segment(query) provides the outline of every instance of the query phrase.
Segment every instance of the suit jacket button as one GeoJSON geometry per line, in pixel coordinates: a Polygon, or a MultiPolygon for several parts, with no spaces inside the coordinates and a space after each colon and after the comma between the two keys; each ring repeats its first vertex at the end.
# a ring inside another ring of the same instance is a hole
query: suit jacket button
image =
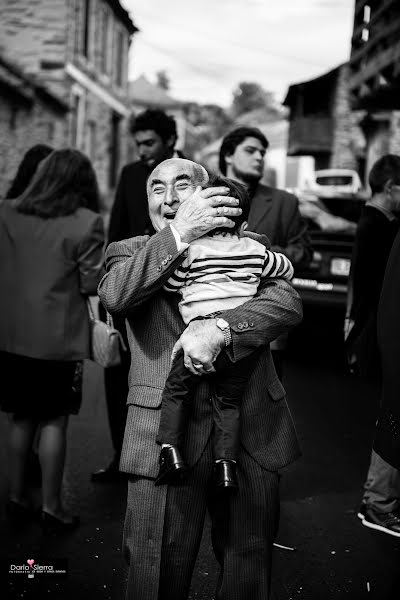
{"type": "Polygon", "coordinates": [[[243,325],[240,321],[240,324],[239,322],[237,326],[238,328],[239,329],[243,329],[243,325]]]}
{"type": "Polygon", "coordinates": [[[172,260],[172,256],[170,253],[167,258],[169,262],[170,261],[172,260]]]}
{"type": "Polygon", "coordinates": [[[247,321],[246,321],[244,322],[243,323],[243,328],[248,328],[248,326],[249,326],[247,321]]]}
{"type": "Polygon", "coordinates": [[[159,273],[162,269],[162,267],[160,266],[159,267],[158,265],[157,270],[159,273]]]}
{"type": "Polygon", "coordinates": [[[250,327],[254,327],[254,323],[250,321],[249,324],[250,327]]]}

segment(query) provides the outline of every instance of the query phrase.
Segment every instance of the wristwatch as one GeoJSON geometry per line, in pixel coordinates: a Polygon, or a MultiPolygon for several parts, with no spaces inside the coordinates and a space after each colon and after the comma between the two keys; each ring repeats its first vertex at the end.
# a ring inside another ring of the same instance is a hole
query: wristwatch
{"type": "Polygon", "coordinates": [[[229,323],[222,318],[217,318],[216,320],[216,324],[219,329],[223,332],[225,342],[225,346],[228,346],[232,343],[232,339],[230,327],[229,323]]]}

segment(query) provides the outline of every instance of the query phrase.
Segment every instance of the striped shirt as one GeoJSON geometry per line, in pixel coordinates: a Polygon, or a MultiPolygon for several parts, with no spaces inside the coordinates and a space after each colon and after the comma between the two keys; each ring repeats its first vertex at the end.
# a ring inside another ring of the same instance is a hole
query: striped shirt
{"type": "Polygon", "coordinates": [[[237,235],[225,234],[227,235],[203,236],[189,244],[187,257],[168,280],[164,287],[167,291],[180,293],[182,298],[179,304],[180,313],[186,324],[196,317],[237,307],[251,298],[256,294],[261,278],[270,277],[278,277],[290,280],[293,276],[293,268],[291,262],[283,254],[270,251],[261,243],[249,237],[241,237],[237,235]]]}

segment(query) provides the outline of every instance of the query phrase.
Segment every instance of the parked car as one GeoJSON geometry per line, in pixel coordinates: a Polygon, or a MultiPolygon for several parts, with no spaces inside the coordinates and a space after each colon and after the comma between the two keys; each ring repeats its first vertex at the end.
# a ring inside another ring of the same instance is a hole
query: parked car
{"type": "Polygon", "coordinates": [[[315,171],[313,179],[309,183],[309,191],[322,198],[329,197],[335,197],[343,195],[349,195],[358,194],[362,189],[362,184],[359,176],[356,171],[348,169],[326,169],[315,171]]]}
{"type": "Polygon", "coordinates": [[[346,302],[348,277],[350,270],[352,250],[357,223],[366,199],[362,196],[358,195],[323,198],[305,194],[299,195],[300,205],[300,211],[308,223],[309,231],[313,248],[313,257],[311,263],[307,269],[296,271],[292,283],[299,292],[305,304],[313,304],[345,308],[346,302]]]}

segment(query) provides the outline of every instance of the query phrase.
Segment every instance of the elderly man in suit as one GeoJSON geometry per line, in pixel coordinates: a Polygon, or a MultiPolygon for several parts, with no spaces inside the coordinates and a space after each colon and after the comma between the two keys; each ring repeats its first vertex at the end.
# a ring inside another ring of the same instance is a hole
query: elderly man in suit
{"type": "Polygon", "coordinates": [[[151,173],[147,184],[150,216],[156,233],[111,244],[106,253],[107,274],[99,285],[99,297],[110,313],[125,316],[132,356],[128,400],[128,412],[120,468],[130,474],[123,546],[129,569],[127,597],[132,600],[185,600],[188,596],[192,574],[202,534],[206,509],[211,515],[213,548],[221,568],[216,597],[222,600],[265,600],[269,597],[272,548],[278,525],[279,505],[278,470],[299,457],[299,448],[293,423],[285,399],[285,392],[275,373],[269,348],[272,340],[300,322],[302,314],[301,300],[290,284],[280,279],[270,279],[261,285],[256,296],[238,308],[223,312],[218,319],[190,322],[186,329],[178,311],[179,296],[163,291],[163,286],[185,256],[186,249],[191,242],[219,226],[233,226],[232,216],[240,214],[236,199],[228,197],[226,188],[202,188],[208,178],[206,171],[199,165],[183,159],[172,159],[163,162],[151,173]],[[185,481],[179,486],[154,486],[158,471],[159,446],[155,443],[160,417],[161,394],[170,368],[171,353],[182,347],[188,368],[202,364],[201,373],[207,372],[224,346],[232,363],[254,352],[255,367],[242,401],[241,445],[238,474],[240,490],[237,496],[225,500],[211,492],[213,375],[200,376],[183,452],[191,468],[185,481]]]}
{"type": "MultiPolygon", "coordinates": [[[[220,148],[219,163],[220,171],[225,175],[245,185],[250,195],[251,202],[248,220],[248,229],[259,234],[265,234],[271,242],[271,250],[282,253],[288,257],[293,264],[294,270],[308,266],[312,256],[312,251],[306,223],[299,212],[298,199],[288,192],[260,184],[264,171],[264,158],[269,145],[268,140],[258,128],[248,127],[240,127],[233,130],[224,137],[220,148]]],[[[281,380],[283,373],[283,357],[287,339],[285,335],[274,341],[271,347],[277,372],[281,380]]]]}

